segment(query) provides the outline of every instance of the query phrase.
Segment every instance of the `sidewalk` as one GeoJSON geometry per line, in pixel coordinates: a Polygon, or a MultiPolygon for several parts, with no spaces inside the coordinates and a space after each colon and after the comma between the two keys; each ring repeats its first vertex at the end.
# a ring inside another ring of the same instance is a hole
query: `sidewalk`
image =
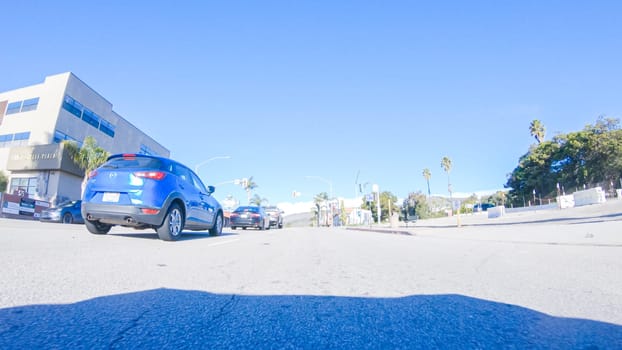
{"type": "Polygon", "coordinates": [[[486,212],[480,213],[461,215],[458,222],[458,216],[422,220],[406,225],[401,221],[397,227],[391,227],[387,224],[346,228],[352,230],[416,236],[420,238],[461,239],[492,241],[510,243],[531,243],[557,245],[584,245],[608,247],[622,247],[622,200],[611,200],[605,203],[565,209],[554,209],[534,211],[528,211],[506,214],[502,217],[489,219],[486,212]]]}

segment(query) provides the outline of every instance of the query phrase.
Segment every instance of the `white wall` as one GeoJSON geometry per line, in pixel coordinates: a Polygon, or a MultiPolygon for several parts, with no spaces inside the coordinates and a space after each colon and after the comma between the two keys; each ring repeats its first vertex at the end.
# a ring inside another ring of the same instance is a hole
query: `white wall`
{"type": "Polygon", "coordinates": [[[601,187],[595,187],[595,188],[579,191],[573,193],[574,201],[574,205],[577,206],[587,205],[594,204],[602,203],[606,202],[605,194],[601,187]]]}
{"type": "Polygon", "coordinates": [[[57,112],[53,112],[49,114],[54,104],[50,98],[43,84],[38,84],[0,94],[0,101],[7,100],[9,103],[28,99],[32,98],[39,97],[39,101],[36,110],[16,113],[3,116],[3,121],[0,127],[0,134],[9,134],[30,131],[30,138],[27,144],[32,145],[49,144],[49,130],[54,128],[57,112]]]}
{"type": "Polygon", "coordinates": [[[76,200],[81,198],[81,190],[82,178],[63,172],[61,172],[59,177],[57,190],[59,191],[56,197],[67,197],[72,200],[76,200]]]}

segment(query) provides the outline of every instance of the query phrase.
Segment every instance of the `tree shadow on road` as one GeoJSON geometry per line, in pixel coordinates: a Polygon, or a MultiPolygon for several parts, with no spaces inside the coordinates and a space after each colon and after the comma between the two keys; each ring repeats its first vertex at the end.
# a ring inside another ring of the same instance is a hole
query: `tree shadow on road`
{"type": "Polygon", "coordinates": [[[618,348],[622,347],[622,326],[593,320],[556,317],[523,307],[458,295],[421,295],[393,298],[380,298],[298,295],[231,295],[171,289],[158,289],[132,293],[106,296],[64,305],[31,305],[0,309],[0,349],[65,348],[104,349],[132,348],[167,349],[193,348],[268,349],[474,349],[597,349],[618,348]]]}

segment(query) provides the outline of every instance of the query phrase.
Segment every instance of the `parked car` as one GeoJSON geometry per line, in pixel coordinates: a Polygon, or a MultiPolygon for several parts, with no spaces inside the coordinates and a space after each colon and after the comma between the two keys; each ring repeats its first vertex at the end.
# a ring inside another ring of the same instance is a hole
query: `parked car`
{"type": "Polygon", "coordinates": [[[495,207],[495,204],[491,203],[478,203],[474,205],[473,210],[475,212],[487,211],[490,208],[495,207]]]}
{"type": "Polygon", "coordinates": [[[233,211],[230,216],[230,223],[231,229],[235,230],[236,228],[240,227],[243,229],[250,227],[260,229],[258,230],[270,229],[270,216],[266,212],[263,207],[257,206],[240,206],[233,211]]]}
{"type": "Polygon", "coordinates": [[[216,236],[221,234],[223,226],[223,211],[221,205],[212,195],[216,189],[212,186],[205,186],[196,174],[183,164],[167,158],[140,154],[117,154],[109,157],[104,164],[89,174],[83,195],[82,212],[88,231],[94,234],[106,234],[115,225],[139,229],[154,228],[161,240],[172,241],[179,239],[183,229],[194,230],[209,230],[209,235],[216,236]]]}
{"type": "Polygon", "coordinates": [[[76,200],[72,201],[68,201],[61,203],[56,206],[50,208],[44,209],[41,212],[40,221],[45,222],[55,222],[67,224],[71,224],[73,223],[80,224],[84,224],[83,218],[81,212],[81,200],[76,200]]]}
{"type": "Polygon", "coordinates": [[[283,213],[278,207],[274,206],[267,206],[269,207],[265,207],[265,212],[269,215],[270,219],[270,227],[275,227],[281,229],[283,226],[283,213]]]}

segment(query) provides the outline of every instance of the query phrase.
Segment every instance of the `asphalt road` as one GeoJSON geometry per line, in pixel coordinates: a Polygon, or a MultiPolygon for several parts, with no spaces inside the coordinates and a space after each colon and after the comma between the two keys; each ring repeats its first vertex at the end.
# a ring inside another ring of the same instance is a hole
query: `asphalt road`
{"type": "Polygon", "coordinates": [[[223,236],[212,237],[202,232],[188,232],[180,242],[161,242],[152,230],[140,231],[116,227],[106,236],[90,235],[82,225],[67,225],[0,219],[0,349],[63,348],[108,349],[135,348],[372,349],[465,348],[622,349],[622,204],[614,203],[603,206],[574,210],[525,213],[491,221],[483,216],[463,217],[461,228],[455,227],[454,218],[418,222],[415,227],[366,231],[337,228],[292,228],[264,231],[226,230],[223,236]]]}

